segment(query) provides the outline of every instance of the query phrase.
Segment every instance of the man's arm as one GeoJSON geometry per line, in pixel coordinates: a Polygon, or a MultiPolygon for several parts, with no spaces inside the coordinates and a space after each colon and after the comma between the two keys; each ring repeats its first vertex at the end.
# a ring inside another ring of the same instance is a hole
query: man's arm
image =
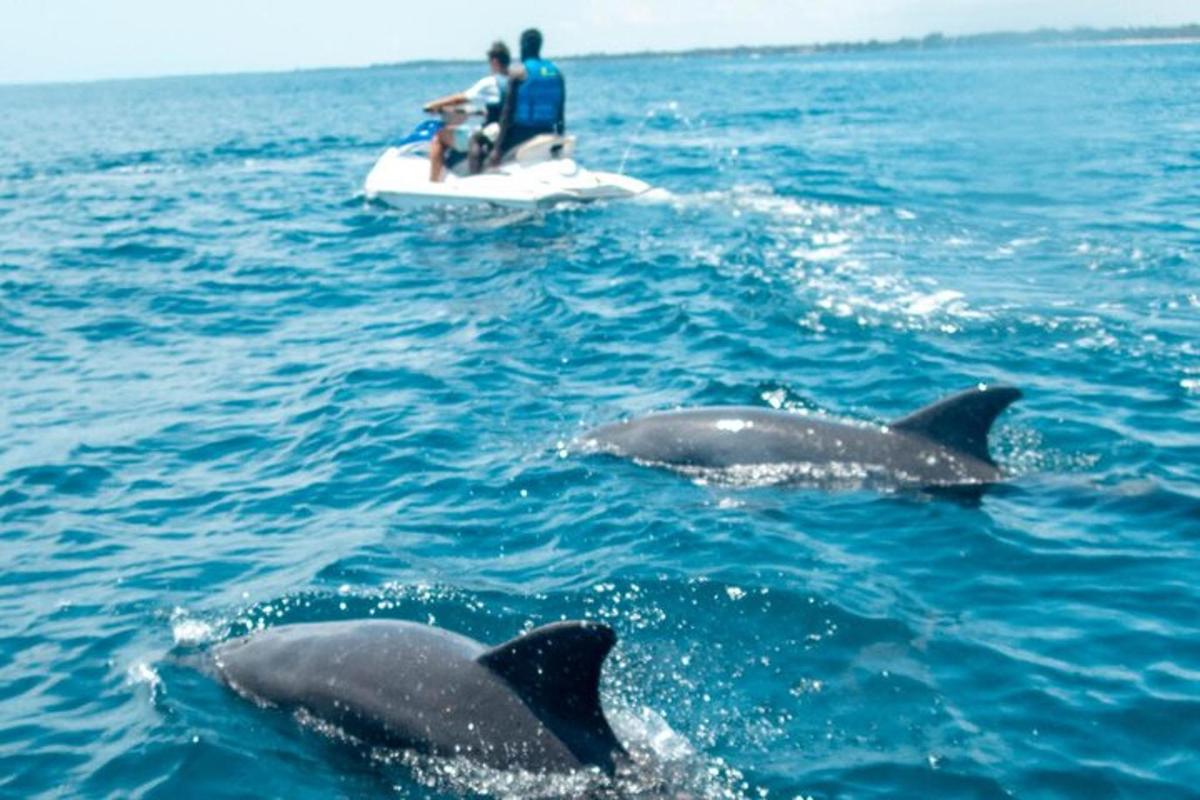
{"type": "Polygon", "coordinates": [[[451,95],[445,96],[429,102],[423,108],[424,112],[432,113],[440,111],[446,108],[463,105],[467,103],[468,99],[464,93],[460,92],[451,95]]]}

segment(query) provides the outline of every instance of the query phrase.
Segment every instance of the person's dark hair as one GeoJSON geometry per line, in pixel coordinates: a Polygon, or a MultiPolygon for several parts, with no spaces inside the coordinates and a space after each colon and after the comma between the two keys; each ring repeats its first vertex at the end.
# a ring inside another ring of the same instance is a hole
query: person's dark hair
{"type": "Polygon", "coordinates": [[[497,61],[503,69],[507,70],[511,62],[511,55],[509,50],[504,42],[499,40],[493,43],[487,54],[489,61],[493,59],[497,61]]]}
{"type": "Polygon", "coordinates": [[[532,28],[524,31],[521,35],[520,41],[521,59],[524,60],[531,58],[539,58],[543,40],[541,32],[537,28],[532,28]]]}

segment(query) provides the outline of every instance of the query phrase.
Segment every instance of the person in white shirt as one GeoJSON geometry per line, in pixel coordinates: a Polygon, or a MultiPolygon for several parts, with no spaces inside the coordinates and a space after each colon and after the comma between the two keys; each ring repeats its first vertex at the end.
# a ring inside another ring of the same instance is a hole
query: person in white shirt
{"type": "Polygon", "coordinates": [[[496,41],[487,53],[490,73],[465,91],[434,100],[424,106],[425,111],[431,113],[451,111],[456,112],[431,142],[430,157],[431,161],[430,182],[442,181],[447,154],[451,152],[465,154],[469,151],[472,137],[484,135],[486,130],[497,129],[507,89],[507,75],[511,57],[507,46],[501,41],[496,41]]]}

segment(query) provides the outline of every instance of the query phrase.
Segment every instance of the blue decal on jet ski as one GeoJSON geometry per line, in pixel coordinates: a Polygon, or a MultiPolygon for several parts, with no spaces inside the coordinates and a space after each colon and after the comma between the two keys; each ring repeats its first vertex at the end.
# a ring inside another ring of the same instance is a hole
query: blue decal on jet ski
{"type": "Polygon", "coordinates": [[[403,146],[431,141],[433,138],[443,126],[443,121],[439,119],[427,119],[419,124],[406,136],[398,142],[397,146],[403,146]]]}

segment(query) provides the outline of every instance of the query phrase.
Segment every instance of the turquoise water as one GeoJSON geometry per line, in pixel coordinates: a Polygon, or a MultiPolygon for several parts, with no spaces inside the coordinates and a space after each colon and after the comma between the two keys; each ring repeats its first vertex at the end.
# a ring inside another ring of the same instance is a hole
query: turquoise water
{"type": "Polygon", "coordinates": [[[605,674],[604,703],[660,787],[703,797],[1187,797],[1200,782],[1200,46],[1184,45],[567,63],[571,123],[584,164],[627,171],[670,192],[653,202],[563,209],[542,215],[392,211],[365,203],[360,183],[381,149],[413,125],[419,102],[477,78],[476,68],[395,68],[0,89],[0,557],[0,793],[7,797],[452,797],[476,791],[522,797],[577,789],[360,750],[233,696],[191,665],[197,651],[252,626],[374,615],[428,621],[493,643],[560,616],[605,619],[621,636],[605,674]],[[993,450],[1014,478],[975,504],[869,491],[717,486],[576,451],[575,436],[593,425],[679,405],[743,403],[883,421],[979,381],[1012,383],[1026,392],[993,433],[993,450]]]}

